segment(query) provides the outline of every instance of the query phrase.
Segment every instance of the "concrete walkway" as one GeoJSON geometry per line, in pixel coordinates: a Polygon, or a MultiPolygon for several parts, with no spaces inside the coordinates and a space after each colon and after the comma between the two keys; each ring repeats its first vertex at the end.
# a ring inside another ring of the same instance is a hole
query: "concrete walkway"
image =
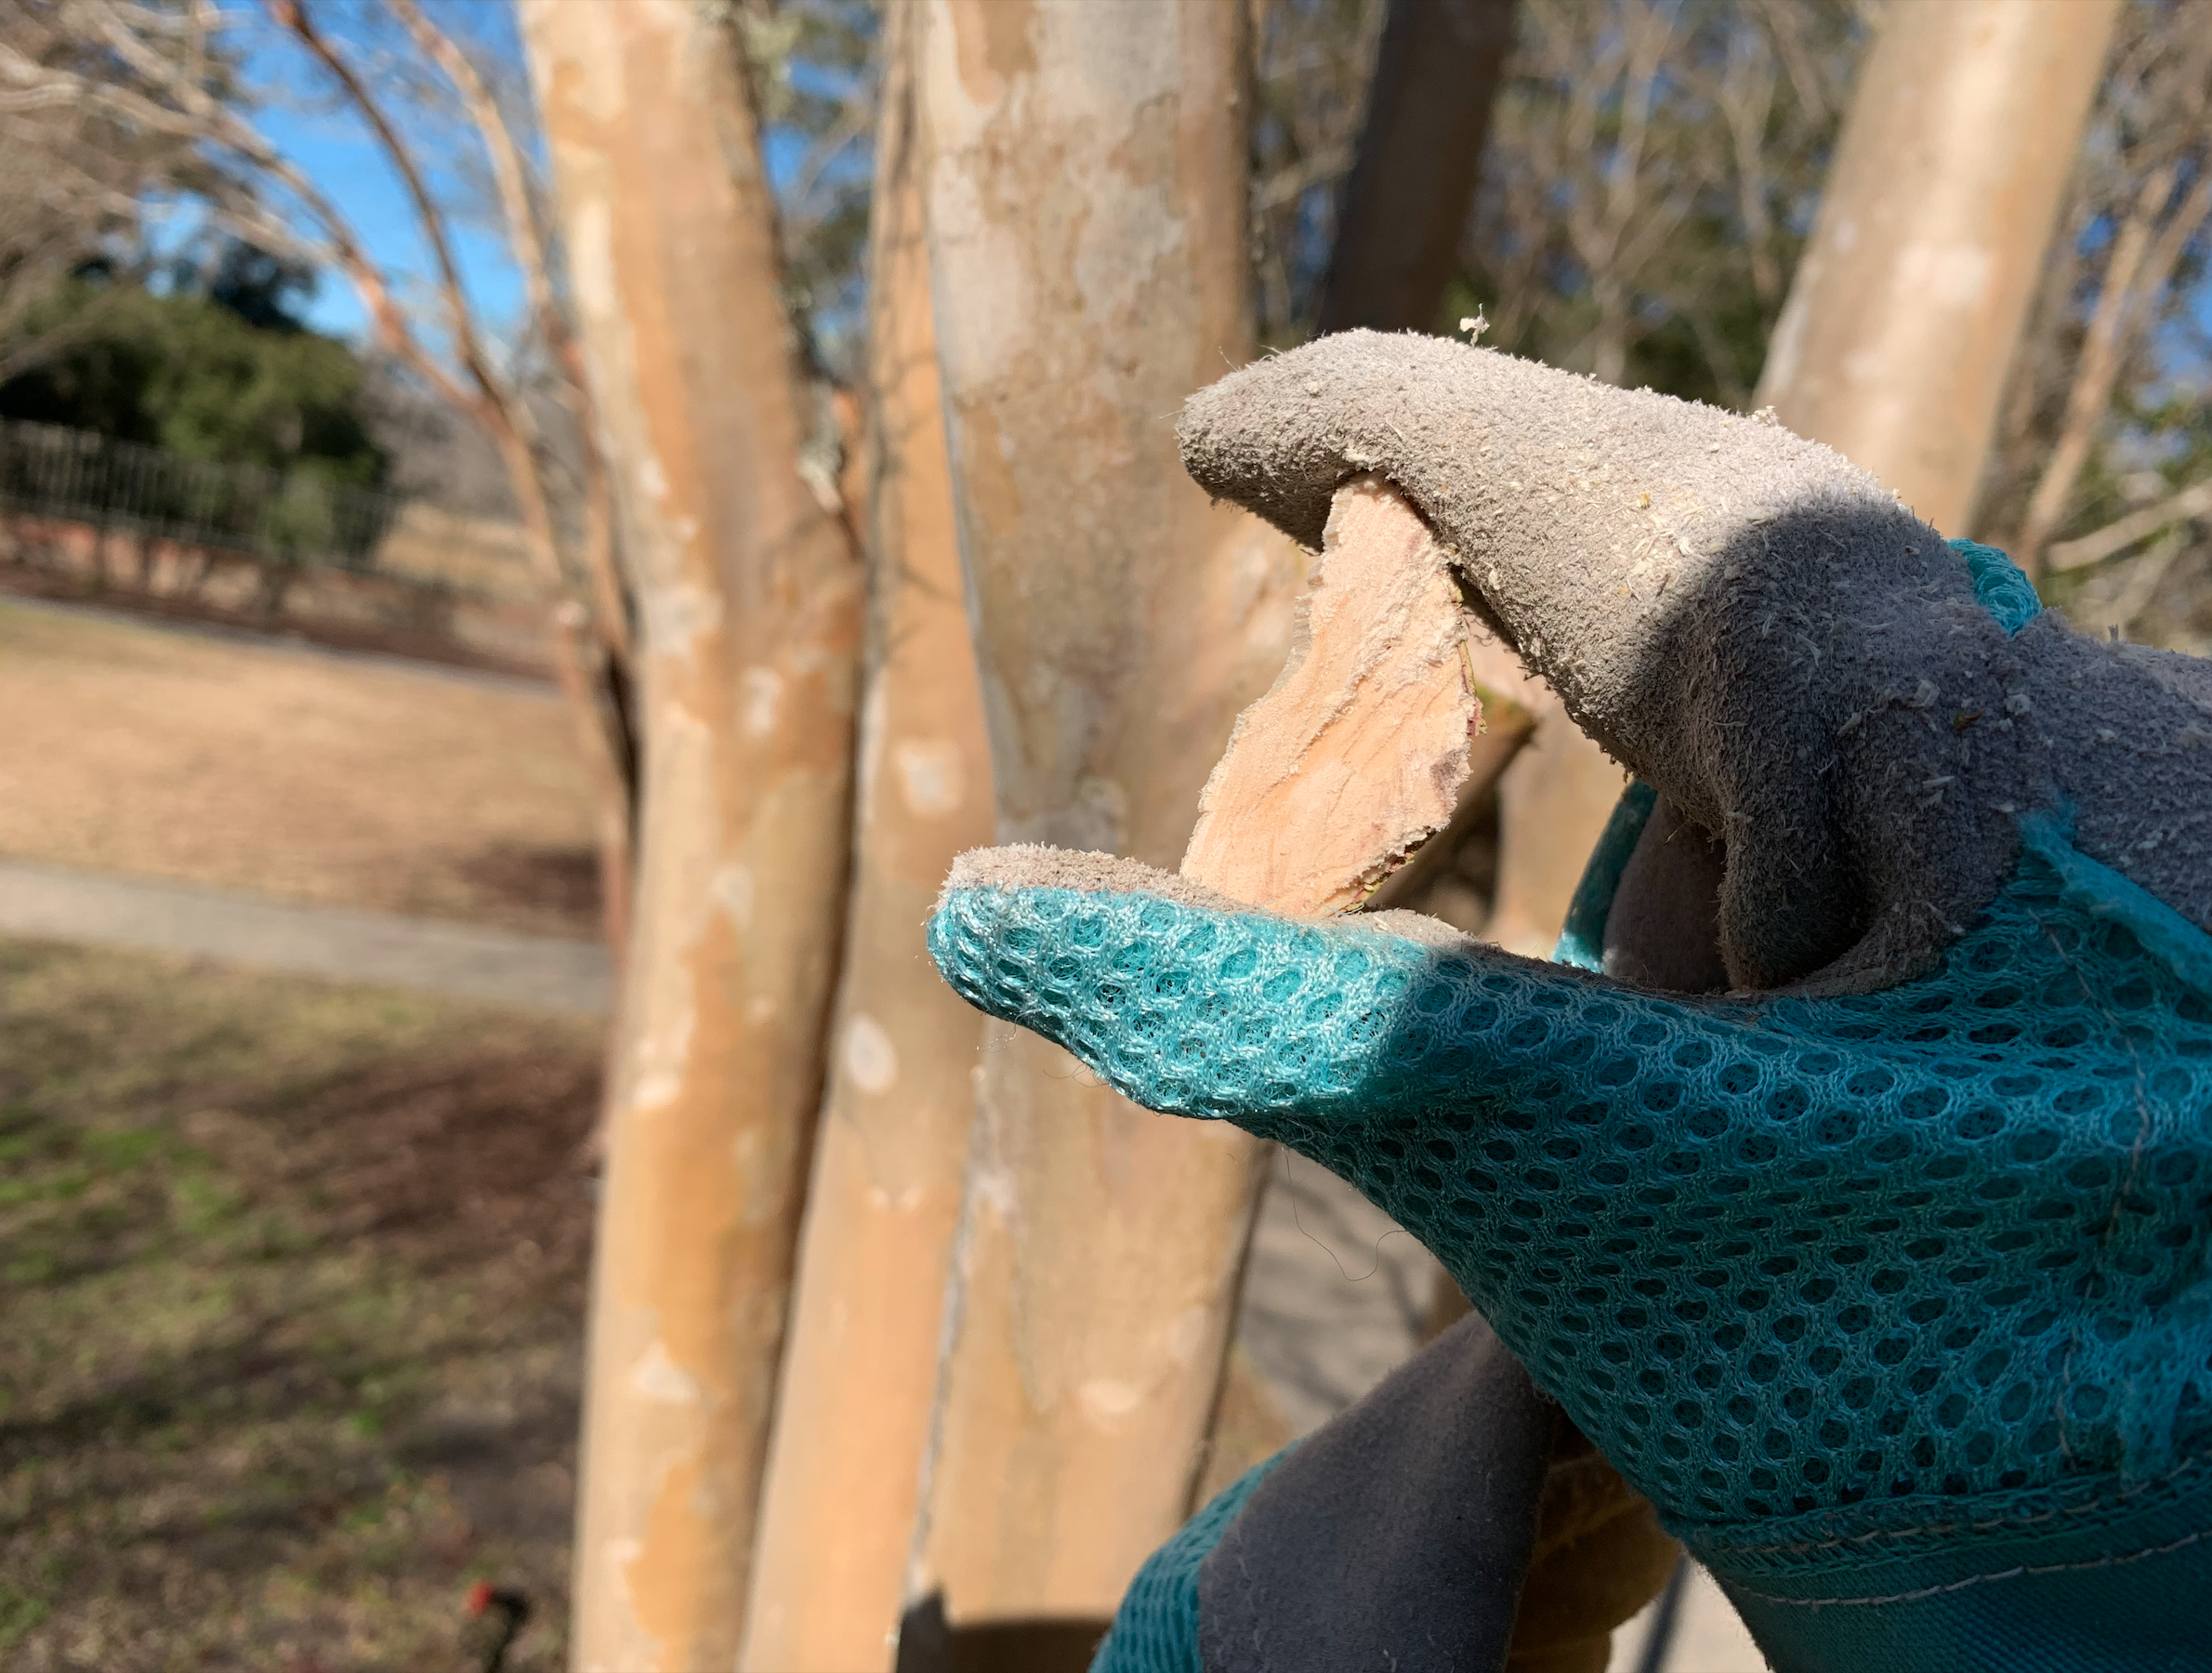
{"type": "MultiPolygon", "coordinates": [[[[1665,1656],[1654,1665],[1659,1673],[1768,1673],[1768,1666],[1725,1594],[1704,1568],[1692,1565],[1665,1656]]],[[[1614,1633],[1607,1673],[1645,1673],[1651,1668],[1649,1637],[1658,1609],[1655,1601],[1614,1633]]]]}
{"type": "Polygon", "coordinates": [[[1278,1148],[1248,1261],[1237,1333],[1294,1433],[1304,1436],[1366,1392],[1415,1351],[1441,1268],[1424,1248],[1350,1184],[1316,1164],[1278,1148]]]}
{"type": "Polygon", "coordinates": [[[447,922],[283,902],[208,889],[0,860],[0,933],[202,957],[342,981],[419,990],[556,1012],[603,1015],[612,1005],[612,971],[606,950],[599,943],[526,935],[447,922]]]}

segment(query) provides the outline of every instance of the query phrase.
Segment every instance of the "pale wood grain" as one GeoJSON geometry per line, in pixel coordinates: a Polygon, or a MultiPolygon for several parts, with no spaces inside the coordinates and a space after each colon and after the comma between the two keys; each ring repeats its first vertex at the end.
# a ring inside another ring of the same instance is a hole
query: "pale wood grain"
{"type": "Polygon", "coordinates": [[[1357,909],[1405,857],[1450,822],[1470,772],[1469,743],[1482,718],[1466,652],[1471,625],[1433,535],[1412,506],[1381,478],[1363,475],[1339,488],[1285,668],[1268,692],[1240,716],[1228,750],[1205,785],[1182,874],[1243,901],[1295,914],[1357,909]]]}

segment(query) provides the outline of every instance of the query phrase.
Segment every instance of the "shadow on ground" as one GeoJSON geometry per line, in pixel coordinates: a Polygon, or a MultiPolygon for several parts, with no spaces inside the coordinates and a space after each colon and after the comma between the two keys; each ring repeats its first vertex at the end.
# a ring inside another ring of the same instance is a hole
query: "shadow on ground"
{"type": "Polygon", "coordinates": [[[534,919],[561,922],[589,929],[599,910],[599,858],[590,849],[500,843],[456,861],[454,868],[467,887],[495,908],[514,909],[534,919]]]}
{"type": "Polygon", "coordinates": [[[0,1658],[11,1669],[270,1666],[294,1673],[475,1666],[466,1589],[479,1577],[522,1589],[536,1606],[508,1667],[560,1666],[585,1270],[591,1208],[583,1150],[596,1103],[597,1028],[411,996],[224,971],[171,960],[0,942],[0,1308],[10,1324],[0,1346],[0,1658]]]}

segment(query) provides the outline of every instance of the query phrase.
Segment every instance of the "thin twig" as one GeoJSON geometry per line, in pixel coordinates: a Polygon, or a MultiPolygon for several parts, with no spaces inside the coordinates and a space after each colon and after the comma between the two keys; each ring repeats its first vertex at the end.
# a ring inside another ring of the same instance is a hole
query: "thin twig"
{"type": "Polygon", "coordinates": [[[2207,98],[2207,72],[2212,70],[2212,19],[2199,19],[2180,76],[2183,92],[2166,143],[2173,151],[2150,171],[2113,244],[2092,317],[2077,360],[2059,437],[2030,499],[2014,553],[2031,575],[2041,570],[2045,546],[2062,523],[2132,345],[2189,244],[2212,210],[2212,169],[2201,169],[2193,190],[2160,229],[2180,175],[2180,147],[2197,138],[2207,98]]]}
{"type": "Polygon", "coordinates": [[[2159,503],[2129,514],[2091,534],[2049,547],[2047,569],[2057,573],[2088,567],[2122,551],[2175,523],[2212,514],[2212,481],[2200,481],[2159,503]]]}
{"type": "Polygon", "coordinates": [[[264,0],[265,8],[277,26],[292,35],[332,75],[377,140],[406,191],[422,238],[432,255],[455,356],[489,402],[505,410],[515,403],[484,351],[466,294],[448,229],[414,151],[349,62],[318,29],[304,0],[264,0]]]}
{"type": "Polygon", "coordinates": [[[474,125],[491,160],[510,244],[524,275],[532,315],[561,370],[575,423],[583,469],[583,561],[594,593],[596,633],[625,663],[632,653],[627,605],[613,558],[611,483],[598,442],[595,415],[581,355],[554,287],[549,246],[522,152],[502,108],[474,63],[455,42],[428,20],[415,0],[385,0],[424,54],[444,74],[474,125]]]}

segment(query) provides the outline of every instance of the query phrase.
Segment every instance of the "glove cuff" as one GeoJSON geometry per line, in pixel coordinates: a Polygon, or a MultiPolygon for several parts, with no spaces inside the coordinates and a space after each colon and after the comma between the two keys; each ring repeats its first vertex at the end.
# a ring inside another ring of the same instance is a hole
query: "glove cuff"
{"type": "Polygon", "coordinates": [[[1690,1542],[1741,1613],[1776,1667],[2074,1669],[2093,1666],[2102,1673],[2145,1673],[2203,1664],[2205,1627],[2196,1601],[2212,1597],[2212,1457],[2199,1456],[2152,1481],[2102,1476],[2041,1491],[1982,1495],[1961,1500],[1930,1495],[1771,1522],[1741,1539],[1696,1529],[1690,1542]]]}

